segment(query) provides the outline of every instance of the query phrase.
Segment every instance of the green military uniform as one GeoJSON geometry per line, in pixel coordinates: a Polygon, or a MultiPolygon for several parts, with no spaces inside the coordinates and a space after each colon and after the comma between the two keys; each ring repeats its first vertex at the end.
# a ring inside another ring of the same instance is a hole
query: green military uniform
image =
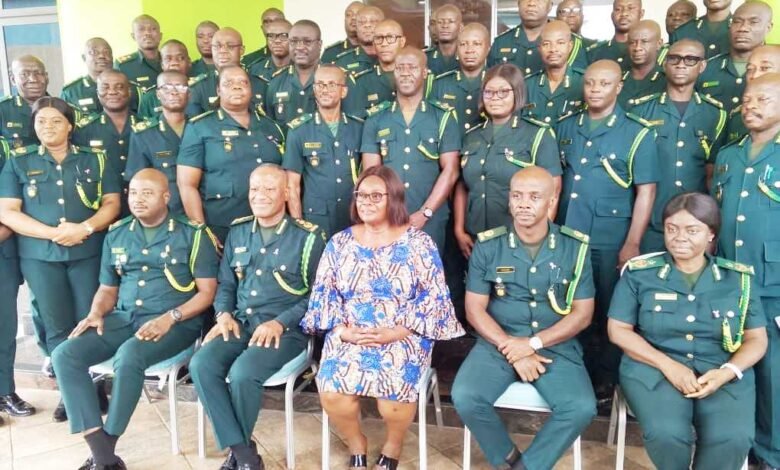
{"type": "Polygon", "coordinates": [[[470,130],[464,138],[461,162],[463,183],[467,186],[468,198],[465,225],[466,231],[475,236],[491,227],[511,224],[511,216],[508,206],[510,181],[513,175],[522,168],[533,166],[539,166],[549,171],[552,176],[560,176],[562,173],[557,144],[553,129],[543,122],[530,118],[521,118],[516,114],[510,121],[501,126],[497,126],[489,120],[470,130]]]}
{"type": "Polygon", "coordinates": [[[623,73],[623,87],[618,97],[618,103],[625,109],[632,109],[636,104],[637,99],[643,97],[654,94],[664,92],[667,84],[666,77],[662,69],[658,67],[642,79],[635,79],[632,75],[630,70],[623,73]]]}
{"type": "Polygon", "coordinates": [[[321,63],[334,63],[339,54],[345,52],[354,48],[355,46],[347,39],[342,40],[327,46],[324,50],[321,56],[321,63]]]}
{"type": "MultiPolygon", "coordinates": [[[[87,115],[102,112],[103,108],[98,99],[97,84],[88,74],[65,85],[62,90],[60,97],[82,113],[87,115]]],[[[138,110],[142,95],[140,88],[131,83],[131,89],[130,110],[134,113],[138,110]]]]}
{"type": "Polygon", "coordinates": [[[369,56],[362,47],[359,46],[343,52],[338,55],[333,63],[340,67],[348,73],[353,75],[373,68],[377,63],[377,58],[374,56],[369,56]]]}
{"type": "Polygon", "coordinates": [[[176,163],[180,165],[196,168],[203,171],[200,187],[200,192],[207,223],[220,240],[224,241],[232,220],[251,213],[248,200],[249,188],[249,174],[262,163],[272,163],[281,164],[284,150],[284,138],[281,130],[277,124],[258,111],[250,114],[250,128],[244,128],[221,108],[190,119],[183,136],[176,163]]]}
{"type": "MultiPolygon", "coordinates": [[[[189,80],[190,94],[186,111],[187,115],[193,117],[218,108],[218,99],[217,90],[219,83],[219,73],[215,68],[212,72],[198,76],[189,80]]],[[[249,73],[249,78],[252,91],[252,104],[256,106],[261,105],[264,101],[263,97],[267,86],[266,81],[249,73]]]]}
{"type": "Polygon", "coordinates": [[[585,342],[585,360],[592,378],[600,390],[615,383],[619,354],[606,338],[606,316],[612,292],[618,277],[618,256],[627,236],[633,215],[635,186],[656,183],[658,179],[658,163],[653,131],[648,122],[624,111],[617,105],[613,113],[594,129],[586,110],[563,118],[556,128],[561,156],[564,167],[563,182],[558,213],[559,222],[590,235],[596,292],[596,309],[593,323],[583,338],[585,342]]]}
{"type": "Polygon", "coordinates": [[[157,76],[162,72],[159,54],[156,60],[146,59],[142,52],[137,51],[130,54],[119,57],[115,60],[114,67],[125,74],[130,81],[138,85],[143,91],[156,84],[157,76]]]}
{"type": "MultiPolygon", "coordinates": [[[[355,74],[347,78],[348,93],[343,103],[344,109],[347,113],[361,118],[365,118],[369,109],[386,101],[395,101],[396,91],[394,71],[387,72],[383,71],[380,65],[376,65],[371,68],[355,74]]],[[[435,77],[430,71],[426,80],[424,96],[428,97],[432,89],[435,77]]]]}
{"type": "MultiPolygon", "coordinates": [[[[383,165],[393,168],[405,186],[406,204],[410,214],[422,209],[440,174],[440,154],[461,150],[461,137],[456,119],[451,111],[441,106],[421,100],[410,124],[406,123],[398,102],[385,102],[369,110],[369,116],[364,125],[361,147],[361,153],[371,153],[381,155],[383,165]]],[[[442,204],[422,229],[433,238],[441,252],[444,248],[445,231],[450,209],[447,204],[442,204]]]]}
{"type": "Polygon", "coordinates": [[[760,298],[766,315],[769,344],[765,357],[756,365],[757,405],[757,432],[754,450],[757,456],[773,467],[780,467],[780,409],[775,404],[780,392],[780,308],[780,215],[780,173],[775,173],[780,167],[780,135],[768,143],[751,159],[753,145],[752,138],[748,135],[720,150],[716,160],[712,190],[721,207],[722,224],[719,236],[718,252],[721,256],[755,267],[756,292],[760,298]]]}
{"type": "Polygon", "coordinates": [[[122,130],[118,131],[107,114],[103,112],[82,118],[77,124],[73,139],[75,144],[103,151],[111,162],[113,168],[122,180],[124,177],[132,128],[139,120],[134,114],[129,115],[122,130]]]}
{"type": "Polygon", "coordinates": [[[619,42],[613,39],[600,41],[590,46],[586,50],[590,63],[605,59],[616,61],[621,67],[623,71],[629,70],[631,65],[629,55],[627,42],[619,42]]]}
{"type": "Polygon", "coordinates": [[[692,39],[700,41],[705,46],[705,55],[707,59],[723,53],[728,53],[730,46],[730,41],[729,28],[731,21],[731,14],[726,20],[719,22],[709,22],[705,14],[697,19],[692,19],[678,27],[671,35],[669,42],[672,44],[682,39],[692,39]]]}
{"type": "Polygon", "coordinates": [[[181,142],[181,138],[166,121],[163,115],[149,120],[140,122],[133,127],[133,132],[130,137],[129,156],[125,172],[125,179],[128,183],[138,171],[147,168],[154,168],[164,173],[168,180],[171,197],[167,207],[175,214],[183,213],[183,208],[176,180],[176,160],[181,142]]]}
{"type": "Polygon", "coordinates": [[[715,156],[725,141],[726,113],[719,102],[695,92],[682,115],[667,94],[662,92],[637,99],[632,112],[650,122],[656,131],[656,141],[659,176],[651,221],[642,241],[641,252],[646,253],[664,250],[663,210],[668,201],[673,197],[684,192],[707,192],[706,179],[706,166],[713,164],[715,156]]]}
{"type": "MultiPolygon", "coordinates": [[[[496,37],[491,47],[487,61],[488,67],[503,63],[510,63],[516,65],[526,76],[543,69],[543,63],[539,52],[540,36],[534,41],[529,40],[521,24],[496,37]]],[[[568,60],[568,65],[585,69],[588,64],[588,58],[580,36],[572,34],[573,47],[568,60]]]]}
{"type": "MultiPolygon", "coordinates": [[[[592,272],[588,254],[588,237],[571,229],[550,224],[548,233],[535,257],[531,257],[510,224],[480,233],[469,261],[467,292],[490,296],[487,312],[507,334],[518,337],[531,337],[557,323],[570,313],[573,301],[593,298],[594,291],[592,272]]],[[[550,406],[553,412],[522,456],[523,469],[551,469],[596,415],[596,399],[582,359],[582,348],[576,338],[543,349],[538,352],[554,362],[545,365],[547,371],[531,384],[550,406]]],[[[478,337],[477,342],[459,369],[452,388],[452,399],[458,414],[471,431],[493,467],[502,466],[515,445],[492,405],[509,385],[519,380],[517,373],[500,352],[485,339],[478,337]]]]}
{"type": "Polygon", "coordinates": [[[264,109],[269,117],[283,126],[300,116],[307,113],[311,113],[317,110],[313,92],[314,76],[313,72],[305,84],[301,83],[294,65],[290,65],[277,71],[268,85],[264,101],[264,109]]]}
{"type": "Polygon", "coordinates": [[[240,64],[243,68],[247,69],[256,62],[263,60],[269,57],[271,53],[267,45],[261,48],[246,54],[240,59],[240,64]]]}
{"type": "Polygon", "coordinates": [[[316,269],[325,244],[325,236],[317,227],[308,222],[285,217],[267,239],[263,234],[263,230],[252,215],[235,221],[226,242],[219,272],[219,286],[214,306],[216,311],[232,314],[241,326],[240,338],[231,335],[227,343],[219,338],[204,345],[195,355],[190,365],[193,381],[199,396],[212,422],[217,443],[220,448],[241,444],[249,444],[259,412],[262,407],[263,383],[283,366],[306,348],[307,339],[298,325],[308,307],[309,291],[314,281],[316,269]],[[275,319],[285,327],[278,349],[247,345],[257,325],[275,319]]]}
{"type": "Polygon", "coordinates": [[[424,50],[427,58],[427,66],[430,72],[437,76],[447,72],[454,71],[460,68],[459,60],[456,53],[449,57],[444,55],[438,47],[431,47],[424,50]]]}
{"type": "MultiPolygon", "coordinates": [[[[108,158],[101,151],[73,146],[64,160],[59,164],[43,146],[35,145],[13,151],[0,176],[0,197],[22,200],[22,212],[44,224],[55,227],[64,222],[80,223],[92,217],[100,207],[102,197],[107,194],[120,194],[121,186],[108,158]]],[[[17,237],[22,273],[35,297],[45,329],[45,351],[48,356],[65,339],[75,326],[89,311],[93,296],[97,288],[101,246],[104,234],[96,232],[80,244],[67,248],[48,240],[21,235],[17,237]]]]}
{"type": "Polygon", "coordinates": [[[191,67],[189,74],[190,77],[193,78],[203,74],[207,74],[212,72],[216,69],[214,63],[208,64],[201,58],[192,62],[191,67]]]}
{"type": "Polygon", "coordinates": [[[218,259],[216,249],[205,232],[205,226],[192,223],[182,216],[169,214],[151,240],[147,240],[140,222],[131,216],[112,225],[104,241],[100,271],[100,285],[118,288],[118,299],[114,310],[104,317],[104,332],[100,336],[94,328],[63,343],[54,351],[52,359],[67,412],[72,434],[101,426],[108,435],[119,436],[124,433],[141,395],[145,370],[152,365],[172,357],[192,345],[201,334],[203,318],[199,316],[177,323],[159,341],[141,341],[133,335],[143,324],[187,302],[197,293],[195,279],[217,278],[218,259]],[[102,419],[100,409],[89,372],[89,367],[112,358],[115,373],[110,404],[105,424],[102,419]]]}
{"type": "Polygon", "coordinates": [[[551,90],[549,80],[543,69],[527,77],[526,82],[528,93],[528,102],[523,111],[525,115],[552,125],[556,124],[559,118],[571,111],[579,109],[583,103],[583,84],[584,70],[574,67],[567,67],[566,73],[562,82],[557,86],[555,90],[551,90]]]}
{"type": "Polygon", "coordinates": [[[31,105],[20,96],[17,95],[13,96],[6,96],[0,100],[0,135],[7,143],[11,149],[20,149],[30,145],[37,144],[39,141],[32,125],[31,110],[31,105]]]}
{"type": "Polygon", "coordinates": [[[728,122],[726,128],[726,142],[732,142],[739,139],[749,133],[744,123],[742,115],[742,105],[740,104],[732,109],[729,113],[728,122]]]}
{"type": "Polygon", "coordinates": [[[746,77],[738,71],[734,63],[728,52],[714,57],[708,61],[706,69],[699,78],[697,85],[697,90],[723,103],[724,108],[728,112],[741,103],[742,97],[746,84],[746,77]]]}
{"type": "Polygon", "coordinates": [[[436,101],[453,109],[456,116],[462,133],[479,124],[483,119],[479,111],[479,105],[482,83],[486,72],[484,68],[476,78],[468,78],[461,70],[450,71],[437,76],[434,81],[429,97],[430,101],[436,101]]]}
{"type": "MultiPolygon", "coordinates": [[[[280,67],[277,67],[271,57],[255,62],[248,68],[248,73],[253,76],[262,79],[266,84],[270,81],[274,74],[280,67]]],[[[285,68],[283,66],[280,68],[285,68]]]]}
{"type": "MultiPolygon", "coordinates": [[[[143,119],[150,119],[158,117],[162,112],[162,106],[161,102],[157,96],[157,84],[145,90],[147,91],[141,95],[137,116],[143,119]]],[[[188,86],[192,86],[196,82],[196,78],[190,77],[188,80],[188,86]]],[[[192,117],[203,112],[202,111],[192,115],[188,115],[188,117],[192,117]]]]}
{"type": "MultiPolygon", "coordinates": [[[[676,267],[671,256],[665,253],[656,253],[632,259],[616,287],[609,313],[610,318],[635,326],[637,332],[653,347],[691,370],[699,376],[726,363],[741,343],[743,330],[763,327],[766,323],[761,306],[751,288],[752,268],[723,259],[707,257],[707,263],[693,287],[676,267]]],[[[688,399],[668,381],[660,370],[624,354],[620,367],[620,384],[629,404],[643,431],[644,445],[654,465],[659,469],[684,470],[690,469],[694,444],[693,469],[741,469],[753,441],[755,417],[755,389],[753,369],[744,370],[744,379],[727,383],[713,394],[703,399],[688,399]]]]}
{"type": "Polygon", "coordinates": [[[351,225],[350,216],[350,204],[355,183],[359,175],[360,161],[360,151],[363,123],[359,120],[342,113],[335,136],[331,131],[328,124],[323,121],[321,116],[318,112],[300,117],[290,123],[283,162],[284,169],[302,175],[302,212],[306,220],[316,224],[330,237],[351,225]]]}

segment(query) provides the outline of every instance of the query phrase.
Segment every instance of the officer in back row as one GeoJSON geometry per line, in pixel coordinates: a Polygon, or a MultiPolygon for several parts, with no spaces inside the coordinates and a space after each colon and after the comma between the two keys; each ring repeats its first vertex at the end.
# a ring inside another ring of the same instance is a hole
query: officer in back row
{"type": "Polygon", "coordinates": [[[226,27],[216,31],[212,38],[212,52],[214,60],[215,70],[194,78],[190,83],[191,89],[187,112],[188,116],[194,117],[209,111],[217,107],[219,73],[224,68],[239,65],[244,49],[243,41],[239,32],[232,28],[226,27]]]}
{"type": "Polygon", "coordinates": [[[159,48],[162,36],[159,23],[153,17],[144,14],[133,19],[131,36],[138,46],[138,51],[116,58],[114,67],[125,74],[132,83],[137,85],[144,91],[155,83],[157,75],[161,72],[159,48]]]}
{"type": "Polygon", "coordinates": [[[588,57],[591,63],[604,59],[608,59],[618,62],[624,72],[629,69],[630,65],[628,53],[628,34],[631,29],[638,24],[644,15],[642,0],[614,0],[612,7],[611,19],[614,26],[614,35],[612,39],[598,42],[588,47],[587,52],[588,57]]]}
{"type": "Polygon", "coordinates": [[[0,134],[11,149],[20,149],[30,145],[38,143],[31,121],[31,105],[39,98],[47,94],[47,89],[49,82],[49,76],[42,61],[37,57],[30,55],[24,55],[13,60],[11,66],[11,85],[16,88],[17,94],[0,99],[0,134]]]}
{"type": "Polygon", "coordinates": [[[436,23],[437,39],[437,44],[426,49],[425,52],[427,57],[428,69],[436,76],[459,68],[457,51],[458,43],[458,36],[463,28],[463,21],[460,9],[454,5],[448,4],[438,8],[434,13],[436,23]]]}
{"type": "Polygon", "coordinates": [[[201,58],[192,62],[190,73],[192,77],[196,77],[202,74],[212,72],[215,68],[211,45],[211,41],[215,33],[219,30],[219,26],[212,21],[207,20],[200,22],[196,28],[196,45],[201,58]]]}
{"type": "MultiPolygon", "coordinates": [[[[677,0],[670,5],[666,12],[665,25],[669,39],[679,27],[696,17],[697,11],[697,7],[695,3],[690,0],[677,0]]],[[[672,43],[671,38],[669,43],[672,43]]]]}
{"type": "MultiPolygon", "coordinates": [[[[289,42],[289,36],[292,25],[289,21],[283,19],[277,20],[265,26],[266,36],[268,43],[269,55],[265,58],[254,62],[247,70],[254,83],[261,83],[263,92],[272,78],[276,71],[289,66],[291,60],[289,42]]],[[[256,100],[263,97],[256,95],[256,100]]]]}
{"type": "Polygon", "coordinates": [[[321,58],[321,62],[325,64],[334,62],[338,55],[359,46],[357,19],[357,13],[364,6],[362,2],[358,1],[352,1],[346,8],[344,14],[344,26],[346,38],[330,45],[324,48],[321,58]]]}
{"type": "Polygon", "coordinates": [[[356,19],[358,46],[349,50],[343,52],[336,56],[334,63],[351,74],[354,75],[370,69],[377,63],[376,52],[373,41],[374,31],[377,24],[386,19],[384,13],[380,8],[373,6],[365,6],[358,10],[356,19]]]}
{"type": "Polygon", "coordinates": [[[671,33],[669,42],[673,43],[686,38],[698,40],[705,46],[706,58],[709,59],[717,55],[728,52],[730,47],[729,36],[729,29],[731,22],[731,8],[732,0],[703,0],[706,10],[706,14],[698,18],[694,18],[683,24],[671,33]]]}
{"type": "MultiPolygon", "coordinates": [[[[172,39],[165,42],[160,49],[162,69],[163,72],[174,71],[186,75],[190,75],[192,64],[185,44],[175,39],[172,39]]],[[[144,119],[150,119],[158,116],[162,110],[162,106],[157,93],[157,81],[154,86],[150,86],[142,96],[137,117],[144,119]]],[[[195,81],[192,78],[188,84],[195,81]]]]}
{"type": "Polygon", "coordinates": [[[276,21],[285,19],[285,16],[283,12],[277,8],[272,7],[263,11],[261,15],[261,30],[266,40],[266,45],[254,51],[248,53],[240,59],[240,64],[243,68],[248,69],[255,63],[268,57],[270,53],[267,45],[269,40],[265,37],[267,25],[276,21]]]}
{"type": "Polygon", "coordinates": [[[636,103],[637,98],[663,91],[666,86],[666,79],[663,68],[658,65],[659,54],[663,45],[660,26],[653,20],[642,20],[628,32],[628,56],[630,63],[630,68],[623,75],[623,86],[618,99],[619,104],[625,109],[631,109],[636,103]]]}
{"type": "Polygon", "coordinates": [[[582,47],[586,49],[598,41],[584,37],[581,30],[584,22],[583,2],[580,0],[563,0],[557,4],[556,11],[556,19],[563,21],[569,26],[571,32],[582,41],[582,47]]]}
{"type": "MultiPolygon", "coordinates": [[[[780,72],[780,45],[764,45],[758,47],[752,51],[746,69],[745,78],[748,84],[752,80],[768,73],[780,72]]],[[[742,106],[740,105],[731,110],[729,113],[726,142],[730,142],[739,139],[748,133],[742,115],[742,106]]]]}

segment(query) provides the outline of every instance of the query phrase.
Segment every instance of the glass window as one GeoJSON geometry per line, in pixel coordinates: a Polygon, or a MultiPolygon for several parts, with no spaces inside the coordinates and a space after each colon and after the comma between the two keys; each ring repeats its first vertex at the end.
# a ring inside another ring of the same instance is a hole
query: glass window
{"type": "MultiPolygon", "coordinates": [[[[63,83],[64,78],[59,28],[57,23],[41,23],[43,24],[20,25],[10,25],[2,27],[5,38],[5,46],[7,62],[10,66],[14,58],[24,55],[33,55],[41,59],[46,66],[49,77],[49,95],[59,96],[63,83]]],[[[7,94],[7,90],[3,90],[3,94],[7,94]]]]}
{"type": "Polygon", "coordinates": [[[56,0],[2,0],[2,8],[7,9],[25,8],[44,7],[56,7],[56,0]]]}

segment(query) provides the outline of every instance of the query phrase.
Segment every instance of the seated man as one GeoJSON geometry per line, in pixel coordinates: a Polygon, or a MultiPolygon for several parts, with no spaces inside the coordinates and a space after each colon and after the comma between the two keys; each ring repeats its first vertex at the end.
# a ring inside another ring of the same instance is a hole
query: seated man
{"type": "Polygon", "coordinates": [[[466,300],[467,319],[477,332],[478,340],[459,370],[452,388],[453,403],[464,424],[471,430],[490,464],[496,468],[527,469],[550,469],[596,415],[596,400],[576,336],[590,324],[594,309],[594,289],[587,236],[570,228],[548,222],[548,212],[557,204],[553,178],[544,168],[534,166],[517,171],[510,182],[509,205],[513,226],[502,226],[480,233],[469,261],[466,300]],[[553,411],[524,454],[519,452],[492,405],[517,380],[532,384],[553,411]]]}
{"type": "Polygon", "coordinates": [[[87,317],[78,324],[67,340],[53,351],[52,360],[73,433],[82,432],[92,454],[79,470],[114,470],[127,468],[115,452],[116,442],[125,430],[141,394],[145,371],[149,366],[172,357],[193,344],[201,334],[202,320],[199,316],[212,302],[216,291],[217,253],[202,225],[195,225],[183,217],[169,213],[167,205],[170,198],[167,177],[156,169],[144,169],[137,173],[129,185],[129,204],[132,215],[113,224],[104,240],[100,277],[100,284],[87,317]],[[115,375],[111,400],[104,424],[88,367],[112,358],[115,375]]]}
{"type": "Polygon", "coordinates": [[[285,210],[288,199],[286,172],[277,164],[263,164],[254,170],[249,177],[249,199],[252,215],[235,220],[224,244],[224,252],[219,271],[219,286],[215,302],[216,324],[205,337],[203,346],[191,361],[190,368],[197,392],[212,423],[217,444],[221,448],[229,447],[231,452],[222,467],[241,470],[259,470],[265,467],[251,437],[262,403],[264,382],[306,348],[307,338],[298,326],[308,306],[309,286],[313,283],[319,259],[325,245],[325,234],[311,223],[288,216],[285,210]]]}

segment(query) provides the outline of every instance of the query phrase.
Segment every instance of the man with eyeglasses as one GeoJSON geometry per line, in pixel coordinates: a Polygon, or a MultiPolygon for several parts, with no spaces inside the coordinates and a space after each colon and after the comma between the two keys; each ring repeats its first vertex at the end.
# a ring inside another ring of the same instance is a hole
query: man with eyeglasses
{"type": "MultiPolygon", "coordinates": [[[[170,71],[174,71],[189,75],[192,66],[186,45],[180,41],[172,39],[165,42],[160,50],[161,54],[163,72],[170,71]]],[[[155,85],[147,89],[141,99],[138,114],[139,118],[149,119],[158,116],[162,109],[162,105],[155,85]]],[[[195,82],[194,78],[189,82],[195,82]]]]}
{"type": "Polygon", "coordinates": [[[334,63],[349,73],[354,75],[374,67],[377,63],[376,52],[374,42],[375,27],[386,18],[382,10],[373,6],[367,6],[359,9],[356,17],[358,46],[352,49],[343,52],[337,55],[334,63]]]}
{"type": "Polygon", "coordinates": [[[357,14],[365,5],[360,1],[353,1],[346,7],[344,15],[344,27],[346,34],[346,39],[334,43],[326,47],[322,54],[321,63],[325,64],[334,62],[339,54],[355,48],[359,46],[357,19],[357,14]]]}
{"type": "Polygon", "coordinates": [[[729,28],[730,46],[729,52],[715,56],[708,60],[708,64],[697,85],[697,89],[703,93],[721,102],[726,110],[730,111],[739,104],[746,84],[745,74],[749,57],[754,49],[764,44],[767,34],[771,31],[773,12],[771,7],[763,1],[755,0],[743,4],[734,11],[729,28]]]}
{"type": "Polygon", "coordinates": [[[39,98],[47,94],[49,79],[44,63],[37,57],[30,55],[25,55],[12,60],[10,75],[11,85],[16,91],[16,95],[10,95],[0,99],[0,135],[5,141],[11,150],[23,148],[30,145],[39,143],[31,122],[31,105],[39,98]]]}
{"type": "Polygon", "coordinates": [[[448,199],[458,178],[460,165],[461,134],[454,113],[446,107],[424,100],[424,87],[428,74],[425,54],[419,50],[408,46],[401,49],[396,58],[394,71],[397,93],[396,99],[392,102],[386,101],[370,109],[364,126],[361,147],[364,168],[379,165],[387,165],[397,173],[404,184],[411,225],[428,233],[436,243],[441,254],[444,249],[445,234],[449,212],[448,199]]]}
{"type": "Polygon", "coordinates": [[[161,71],[159,48],[162,36],[157,19],[145,14],[137,17],[133,20],[131,36],[139,47],[137,51],[117,58],[115,62],[114,67],[125,74],[129,81],[140,87],[142,91],[156,83],[157,76],[161,71]]]}
{"type": "Polygon", "coordinates": [[[696,18],[697,11],[697,7],[695,3],[690,0],[678,0],[671,4],[667,10],[665,22],[666,30],[671,43],[672,36],[678,28],[692,19],[696,18]]]}
{"type": "Polygon", "coordinates": [[[581,39],[583,48],[587,48],[596,43],[597,40],[584,37],[581,31],[584,21],[584,12],[582,0],[563,0],[558,5],[556,11],[556,19],[566,22],[573,34],[581,39]]]}
{"type": "Polygon", "coordinates": [[[664,63],[664,72],[668,83],[663,91],[637,99],[631,112],[643,118],[652,124],[657,134],[655,142],[657,148],[659,177],[656,189],[656,196],[650,224],[642,240],[640,251],[644,253],[664,251],[664,230],[662,216],[664,207],[674,196],[686,192],[707,192],[715,157],[725,141],[726,113],[718,102],[695,91],[696,81],[706,66],[704,46],[699,41],[684,39],[672,45],[664,63]]]}
{"type": "Polygon", "coordinates": [[[544,26],[540,35],[540,51],[544,66],[543,70],[532,74],[526,78],[528,93],[528,103],[523,111],[526,116],[531,117],[551,125],[555,125],[560,117],[572,110],[578,109],[583,104],[582,85],[584,70],[568,64],[567,59],[573,47],[572,37],[567,23],[559,20],[553,20],[544,26]]]}
{"type": "Polygon", "coordinates": [[[558,222],[590,236],[591,253],[596,291],[596,304],[593,324],[582,335],[586,366],[603,409],[610,403],[617,374],[620,353],[609,341],[606,332],[607,313],[614,287],[619,277],[619,269],[631,258],[639,255],[641,241],[651,216],[658,177],[658,165],[654,131],[649,122],[623,110],[616,100],[621,88],[622,71],[618,63],[610,60],[601,60],[589,65],[584,77],[583,95],[587,106],[562,118],[556,129],[558,144],[564,168],[563,185],[557,218],[558,222]]]}
{"type": "Polygon", "coordinates": [[[479,99],[482,83],[486,69],[486,61],[490,45],[490,34],[486,27],[478,23],[470,23],[464,27],[458,36],[457,51],[459,68],[442,74],[436,77],[429,98],[453,109],[462,133],[463,134],[483,120],[479,110],[479,99]]]}
{"type": "MultiPolygon", "coordinates": [[[[488,61],[488,67],[501,63],[510,63],[516,65],[526,76],[541,70],[543,66],[539,49],[539,41],[542,27],[547,23],[552,6],[552,0],[517,0],[520,19],[520,24],[496,37],[490,50],[488,61]]],[[[572,35],[574,46],[570,55],[567,59],[569,64],[575,66],[583,68],[587,66],[587,59],[581,38],[572,35]]]]}
{"type": "Polygon", "coordinates": [[[253,78],[261,80],[266,86],[277,70],[287,67],[290,63],[290,58],[289,35],[292,25],[289,21],[283,19],[269,23],[266,27],[266,37],[270,54],[267,58],[254,62],[247,70],[253,78]]]}
{"type": "Polygon", "coordinates": [[[614,26],[614,35],[612,39],[608,40],[600,41],[587,48],[588,57],[591,62],[606,59],[618,62],[624,72],[630,68],[630,63],[628,49],[628,35],[630,30],[637,25],[644,15],[644,10],[642,6],[642,0],[614,0],[611,16],[612,22],[614,26]]]}
{"type": "MultiPolygon", "coordinates": [[[[780,72],[780,45],[773,44],[760,46],[753,50],[748,60],[745,76],[747,83],[768,73],[780,72]]],[[[742,114],[742,104],[730,110],[728,122],[726,142],[731,142],[744,136],[748,131],[745,126],[742,114]]]]}
{"type": "Polygon", "coordinates": [[[425,50],[430,72],[436,76],[449,71],[455,70],[459,67],[457,54],[458,36],[463,27],[462,15],[460,9],[453,5],[449,4],[440,7],[436,10],[435,15],[437,27],[438,44],[425,50]]]}
{"type": "Polygon", "coordinates": [[[277,122],[286,130],[286,125],[294,119],[304,114],[313,112],[316,108],[312,86],[314,79],[314,74],[319,63],[320,54],[322,45],[320,28],[315,22],[308,20],[300,20],[295,23],[290,31],[289,42],[290,54],[292,58],[290,65],[277,71],[268,86],[265,96],[265,112],[269,117],[277,122]]]}
{"type": "Polygon", "coordinates": [[[624,109],[629,110],[635,105],[637,99],[663,91],[666,87],[666,80],[663,67],[658,65],[659,55],[663,45],[660,26],[654,20],[642,20],[628,32],[628,55],[630,62],[630,69],[623,73],[623,86],[618,98],[618,102],[624,109]]]}
{"type": "Polygon", "coordinates": [[[693,18],[678,27],[670,35],[670,44],[685,38],[700,40],[705,46],[707,59],[729,51],[730,47],[729,34],[729,27],[731,20],[731,10],[732,0],[703,0],[706,10],[706,14],[698,18],[693,18]]]}
{"type": "Polygon", "coordinates": [[[292,121],[289,125],[283,164],[288,173],[289,200],[288,205],[290,215],[295,218],[304,219],[317,225],[329,237],[350,226],[350,207],[351,195],[360,170],[360,150],[363,125],[361,121],[343,112],[340,105],[347,93],[345,72],[333,64],[319,66],[315,74],[314,92],[318,110],[311,114],[306,114],[292,121]]]}
{"type": "Polygon", "coordinates": [[[268,45],[269,43],[266,33],[266,26],[278,20],[284,20],[285,16],[283,12],[277,8],[271,7],[264,11],[261,16],[261,30],[266,40],[266,45],[259,49],[246,54],[240,60],[240,65],[247,70],[256,62],[267,58],[270,54],[268,45]]]}
{"type": "Polygon", "coordinates": [[[170,198],[167,205],[174,214],[184,213],[176,181],[176,160],[187,119],[185,112],[189,95],[188,78],[183,72],[170,70],[162,72],[158,77],[155,93],[161,105],[160,113],[133,126],[129,147],[129,155],[125,172],[125,178],[128,182],[140,171],[145,168],[155,168],[164,174],[168,179],[170,198]]]}
{"type": "Polygon", "coordinates": [[[213,35],[219,30],[219,26],[212,21],[207,20],[200,23],[196,28],[196,45],[201,58],[193,61],[190,73],[191,77],[196,77],[202,74],[206,74],[214,70],[215,66],[211,46],[213,35]]]}

